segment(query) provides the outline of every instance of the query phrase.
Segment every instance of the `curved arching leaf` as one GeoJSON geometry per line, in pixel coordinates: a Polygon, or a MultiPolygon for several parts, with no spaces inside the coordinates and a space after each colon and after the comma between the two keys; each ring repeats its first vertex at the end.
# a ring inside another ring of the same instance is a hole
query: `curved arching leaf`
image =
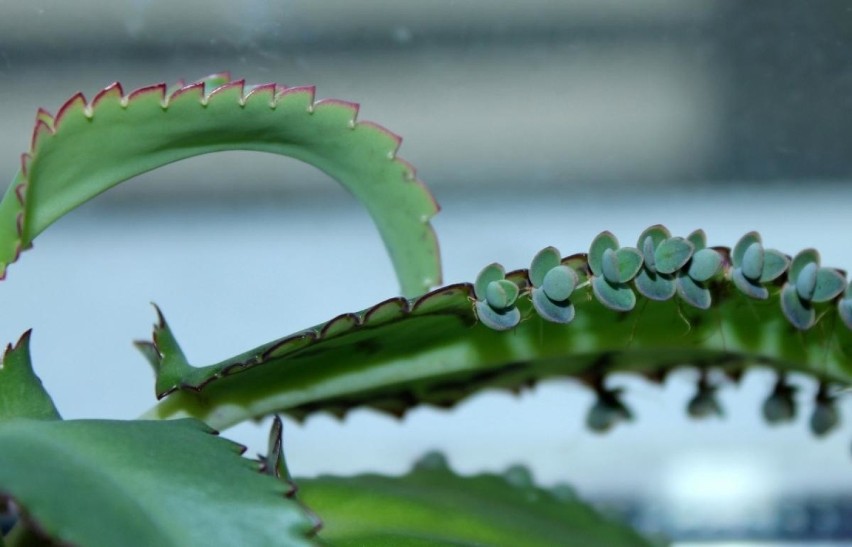
{"type": "Polygon", "coordinates": [[[439,210],[429,191],[416,177],[413,167],[396,156],[401,138],[376,124],[356,121],[358,104],[334,100],[315,100],[313,87],[286,87],[275,84],[249,86],[220,74],[204,81],[167,90],[164,83],[125,93],[119,83],[109,85],[88,102],[81,93],[70,98],[54,117],[42,110],[38,112],[30,151],[22,156],[21,169],[0,203],[0,278],[35,237],[61,216],[120,182],[174,161],[223,150],[252,150],[290,156],[319,168],[346,187],[369,211],[391,256],[404,296],[415,297],[440,283],[439,251],[429,220],[439,210]]]}

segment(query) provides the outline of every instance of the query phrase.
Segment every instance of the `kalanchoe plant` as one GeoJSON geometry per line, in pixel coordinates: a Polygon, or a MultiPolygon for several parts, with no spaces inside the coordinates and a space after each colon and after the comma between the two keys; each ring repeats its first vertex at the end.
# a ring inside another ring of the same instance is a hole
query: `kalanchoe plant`
{"type": "Polygon", "coordinates": [[[561,256],[555,247],[547,247],[541,251],[533,258],[529,273],[531,284],[530,292],[531,300],[536,311],[542,318],[552,322],[566,324],[571,322],[575,315],[575,309],[570,297],[579,284],[579,277],[576,271],[569,266],[561,263],[561,256]]]}
{"type": "Polygon", "coordinates": [[[643,256],[637,249],[619,246],[617,238],[609,232],[603,232],[594,239],[591,245],[588,256],[588,265],[593,274],[592,285],[595,297],[605,306],[616,311],[626,312],[632,310],[636,303],[636,296],[627,284],[636,277],[642,267],[643,261],[643,256]]]}
{"type": "Polygon", "coordinates": [[[160,311],[151,340],[136,343],[153,368],[158,403],[136,420],[63,420],[30,365],[28,332],[5,350],[0,375],[0,509],[18,521],[1,541],[10,546],[58,543],[86,545],[525,545],[647,545],[642,537],[596,514],[562,489],[536,488],[526,470],[514,467],[502,475],[456,476],[436,454],[425,456],[407,476],[293,479],[284,461],[281,421],[274,420],[267,454],[254,461],[240,456],[243,448],[213,434],[241,422],[282,413],[298,419],[321,412],[343,415],[354,407],[369,407],[398,416],[417,405],[451,406],[473,393],[492,387],[515,389],[541,380],[570,376],[590,385],[598,397],[586,417],[589,428],[601,432],[634,418],[617,389],[605,387],[610,373],[635,372],[658,380],[674,367],[693,366],[699,369],[698,391],[687,406],[695,418],[721,413],[708,373],[716,370],[734,378],[755,362],[774,369],[779,378],[762,411],[770,423],[788,422],[797,410],[789,374],[804,373],[820,381],[810,424],[814,434],[825,435],[841,423],[834,400],[852,384],[852,288],[841,271],[821,266],[815,251],[804,251],[791,260],[781,252],[765,250],[757,232],[748,233],[731,249],[707,246],[703,231],[675,238],[662,226],[652,226],[639,237],[638,248],[621,247],[613,234],[603,231],[591,244],[588,253],[563,256],[552,246],[534,256],[529,270],[506,271],[499,263],[487,266],[474,282],[441,286],[437,243],[429,223],[438,207],[411,167],[396,155],[400,139],[380,126],[356,120],[357,105],[340,101],[316,101],[311,87],[251,86],[219,74],[196,83],[151,86],[126,94],[118,83],[103,89],[91,102],[76,94],[54,116],[39,110],[30,150],[0,205],[0,274],[55,220],[105,190],[140,173],[190,156],[230,149],[251,149],[291,156],[322,169],[348,188],[370,212],[389,251],[403,294],[207,366],[192,366],[160,311]]]}

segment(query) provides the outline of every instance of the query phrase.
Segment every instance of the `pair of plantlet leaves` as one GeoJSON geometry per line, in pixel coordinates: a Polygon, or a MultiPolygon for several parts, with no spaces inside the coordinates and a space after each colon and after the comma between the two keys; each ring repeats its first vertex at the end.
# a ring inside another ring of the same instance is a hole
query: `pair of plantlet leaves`
{"type": "Polygon", "coordinates": [[[706,247],[706,236],[703,230],[696,230],[685,239],[672,236],[664,226],[656,225],[647,229],[640,235],[638,243],[644,259],[642,269],[636,277],[634,283],[639,292],[650,299],[661,301],[671,299],[676,293],[689,304],[700,309],[708,309],[711,305],[711,295],[706,283],[718,273],[722,264],[721,255],[716,251],[706,247]]]}
{"type": "Polygon", "coordinates": [[[534,257],[529,271],[529,275],[532,286],[530,293],[533,305],[538,314],[545,319],[554,323],[567,324],[571,322],[575,316],[575,308],[572,302],[571,297],[579,282],[579,277],[574,269],[561,263],[561,255],[555,247],[547,247],[541,251],[534,257]]]}
{"type": "Polygon", "coordinates": [[[618,240],[609,232],[603,232],[594,239],[589,251],[589,266],[594,274],[592,285],[596,298],[605,306],[616,311],[624,312],[632,310],[636,303],[636,297],[628,284],[631,280],[640,294],[652,300],[661,301],[669,300],[677,294],[688,303],[699,309],[708,309],[711,304],[711,294],[705,283],[717,274],[721,267],[721,256],[715,250],[706,248],[706,237],[703,231],[697,230],[687,238],[673,237],[664,226],[656,225],[644,230],[638,241],[638,248],[619,247],[618,240]]]}
{"type": "MultiPolygon", "coordinates": [[[[806,330],[812,327],[816,321],[816,312],[813,305],[830,301],[834,299],[843,292],[846,284],[845,279],[841,273],[834,269],[821,267],[819,253],[814,249],[803,250],[793,258],[788,271],[787,281],[782,289],[781,299],[782,309],[788,320],[797,328],[801,330],[806,330]]],[[[840,308],[842,316],[843,303],[841,301],[840,308]]]]}
{"type": "Polygon", "coordinates": [[[505,270],[500,264],[494,263],[481,270],[474,284],[475,305],[478,318],[482,323],[495,330],[506,330],[515,326],[520,322],[521,314],[516,305],[520,292],[518,286],[513,282],[505,279],[505,270]]]}
{"type": "MultiPolygon", "coordinates": [[[[530,284],[529,293],[535,310],[546,320],[556,323],[567,324],[574,318],[575,310],[570,298],[578,284],[578,276],[574,269],[566,265],[562,265],[559,251],[553,247],[547,247],[538,253],[533,259],[529,273],[530,284]]],[[[517,283],[506,279],[505,271],[501,265],[494,263],[483,269],[478,276],[474,285],[475,305],[478,318],[487,326],[496,330],[507,330],[516,326],[521,321],[521,313],[517,306],[518,298],[522,295],[517,283]]]]}
{"type": "Polygon", "coordinates": [[[779,251],[764,248],[760,235],[756,232],[749,232],[740,239],[733,249],[731,256],[732,263],[731,278],[737,288],[749,297],[763,301],[769,297],[769,290],[763,285],[773,281],[781,276],[789,268],[790,261],[788,257],[779,251]]]}

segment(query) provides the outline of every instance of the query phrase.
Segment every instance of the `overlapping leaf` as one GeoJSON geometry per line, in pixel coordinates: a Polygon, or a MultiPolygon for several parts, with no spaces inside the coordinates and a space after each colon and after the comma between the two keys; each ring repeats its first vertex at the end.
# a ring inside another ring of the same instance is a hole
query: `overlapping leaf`
{"type": "Polygon", "coordinates": [[[242,447],[215,435],[203,424],[194,420],[121,422],[100,420],[52,421],[13,419],[0,422],[0,491],[14,498],[30,520],[51,537],[77,545],[119,545],[127,547],[200,547],[244,545],[309,545],[313,523],[295,501],[285,498],[286,485],[258,471],[256,462],[240,457],[242,447]]]}
{"type": "Polygon", "coordinates": [[[648,546],[648,542],[631,529],[605,518],[576,498],[568,487],[549,490],[535,486],[527,470],[520,467],[510,468],[504,475],[484,474],[464,478],[452,472],[437,453],[424,458],[411,472],[401,477],[363,475],[349,478],[327,477],[299,480],[299,497],[322,516],[324,525],[318,537],[331,546],[373,547],[384,546],[502,546],[549,547],[557,545],[567,547],[605,546],[609,547],[648,546]]]}

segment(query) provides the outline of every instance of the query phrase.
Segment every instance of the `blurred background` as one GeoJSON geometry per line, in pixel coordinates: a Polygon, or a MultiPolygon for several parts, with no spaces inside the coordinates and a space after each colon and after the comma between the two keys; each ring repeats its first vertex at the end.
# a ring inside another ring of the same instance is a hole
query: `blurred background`
{"type": "MultiPolygon", "coordinates": [[[[648,224],[665,223],[677,235],[704,227],[711,245],[733,245],[744,232],[759,229],[767,245],[791,254],[817,245],[826,265],[852,269],[852,55],[852,9],[847,2],[616,0],[457,2],[210,0],[0,1],[0,170],[10,181],[28,144],[37,107],[53,112],[77,90],[90,96],[117,79],[126,89],[226,70],[253,83],[315,84],[318,96],[361,102],[359,119],[379,122],[405,138],[400,155],[414,164],[444,209],[433,222],[442,245],[445,282],[470,281],[487,262],[500,261],[509,269],[524,267],[539,249],[554,244],[566,254],[585,250],[596,233],[608,228],[629,245],[648,224]]],[[[365,308],[398,292],[390,264],[366,213],[337,184],[313,169],[279,157],[243,152],[191,159],[153,172],[112,190],[59,221],[14,265],[0,288],[0,340],[8,343],[32,326],[34,364],[65,417],[135,417],[153,404],[152,374],[129,341],[149,337],[153,300],[161,306],[192,362],[205,365],[343,313],[365,308]]],[[[687,542],[766,542],[837,545],[852,540],[852,469],[849,425],[825,439],[815,440],[806,426],[816,385],[796,377],[801,405],[797,423],[779,428],[765,426],[759,410],[775,379],[758,370],[720,392],[726,418],[697,423],[683,412],[698,376],[686,368],[660,388],[630,377],[612,378],[639,419],[600,438],[582,426],[593,395],[575,383],[554,381],[516,398],[502,393],[484,393],[449,411],[418,409],[401,422],[367,411],[355,411],[341,423],[324,415],[286,425],[286,451],[295,474],[402,472],[427,449],[441,449],[462,473],[501,470],[516,462],[527,464],[542,484],[570,483],[584,496],[649,532],[687,542]]],[[[227,432],[255,452],[264,450],[267,424],[249,424],[227,432]]],[[[841,401],[847,421],[852,410],[848,397],[841,401]]]]}

